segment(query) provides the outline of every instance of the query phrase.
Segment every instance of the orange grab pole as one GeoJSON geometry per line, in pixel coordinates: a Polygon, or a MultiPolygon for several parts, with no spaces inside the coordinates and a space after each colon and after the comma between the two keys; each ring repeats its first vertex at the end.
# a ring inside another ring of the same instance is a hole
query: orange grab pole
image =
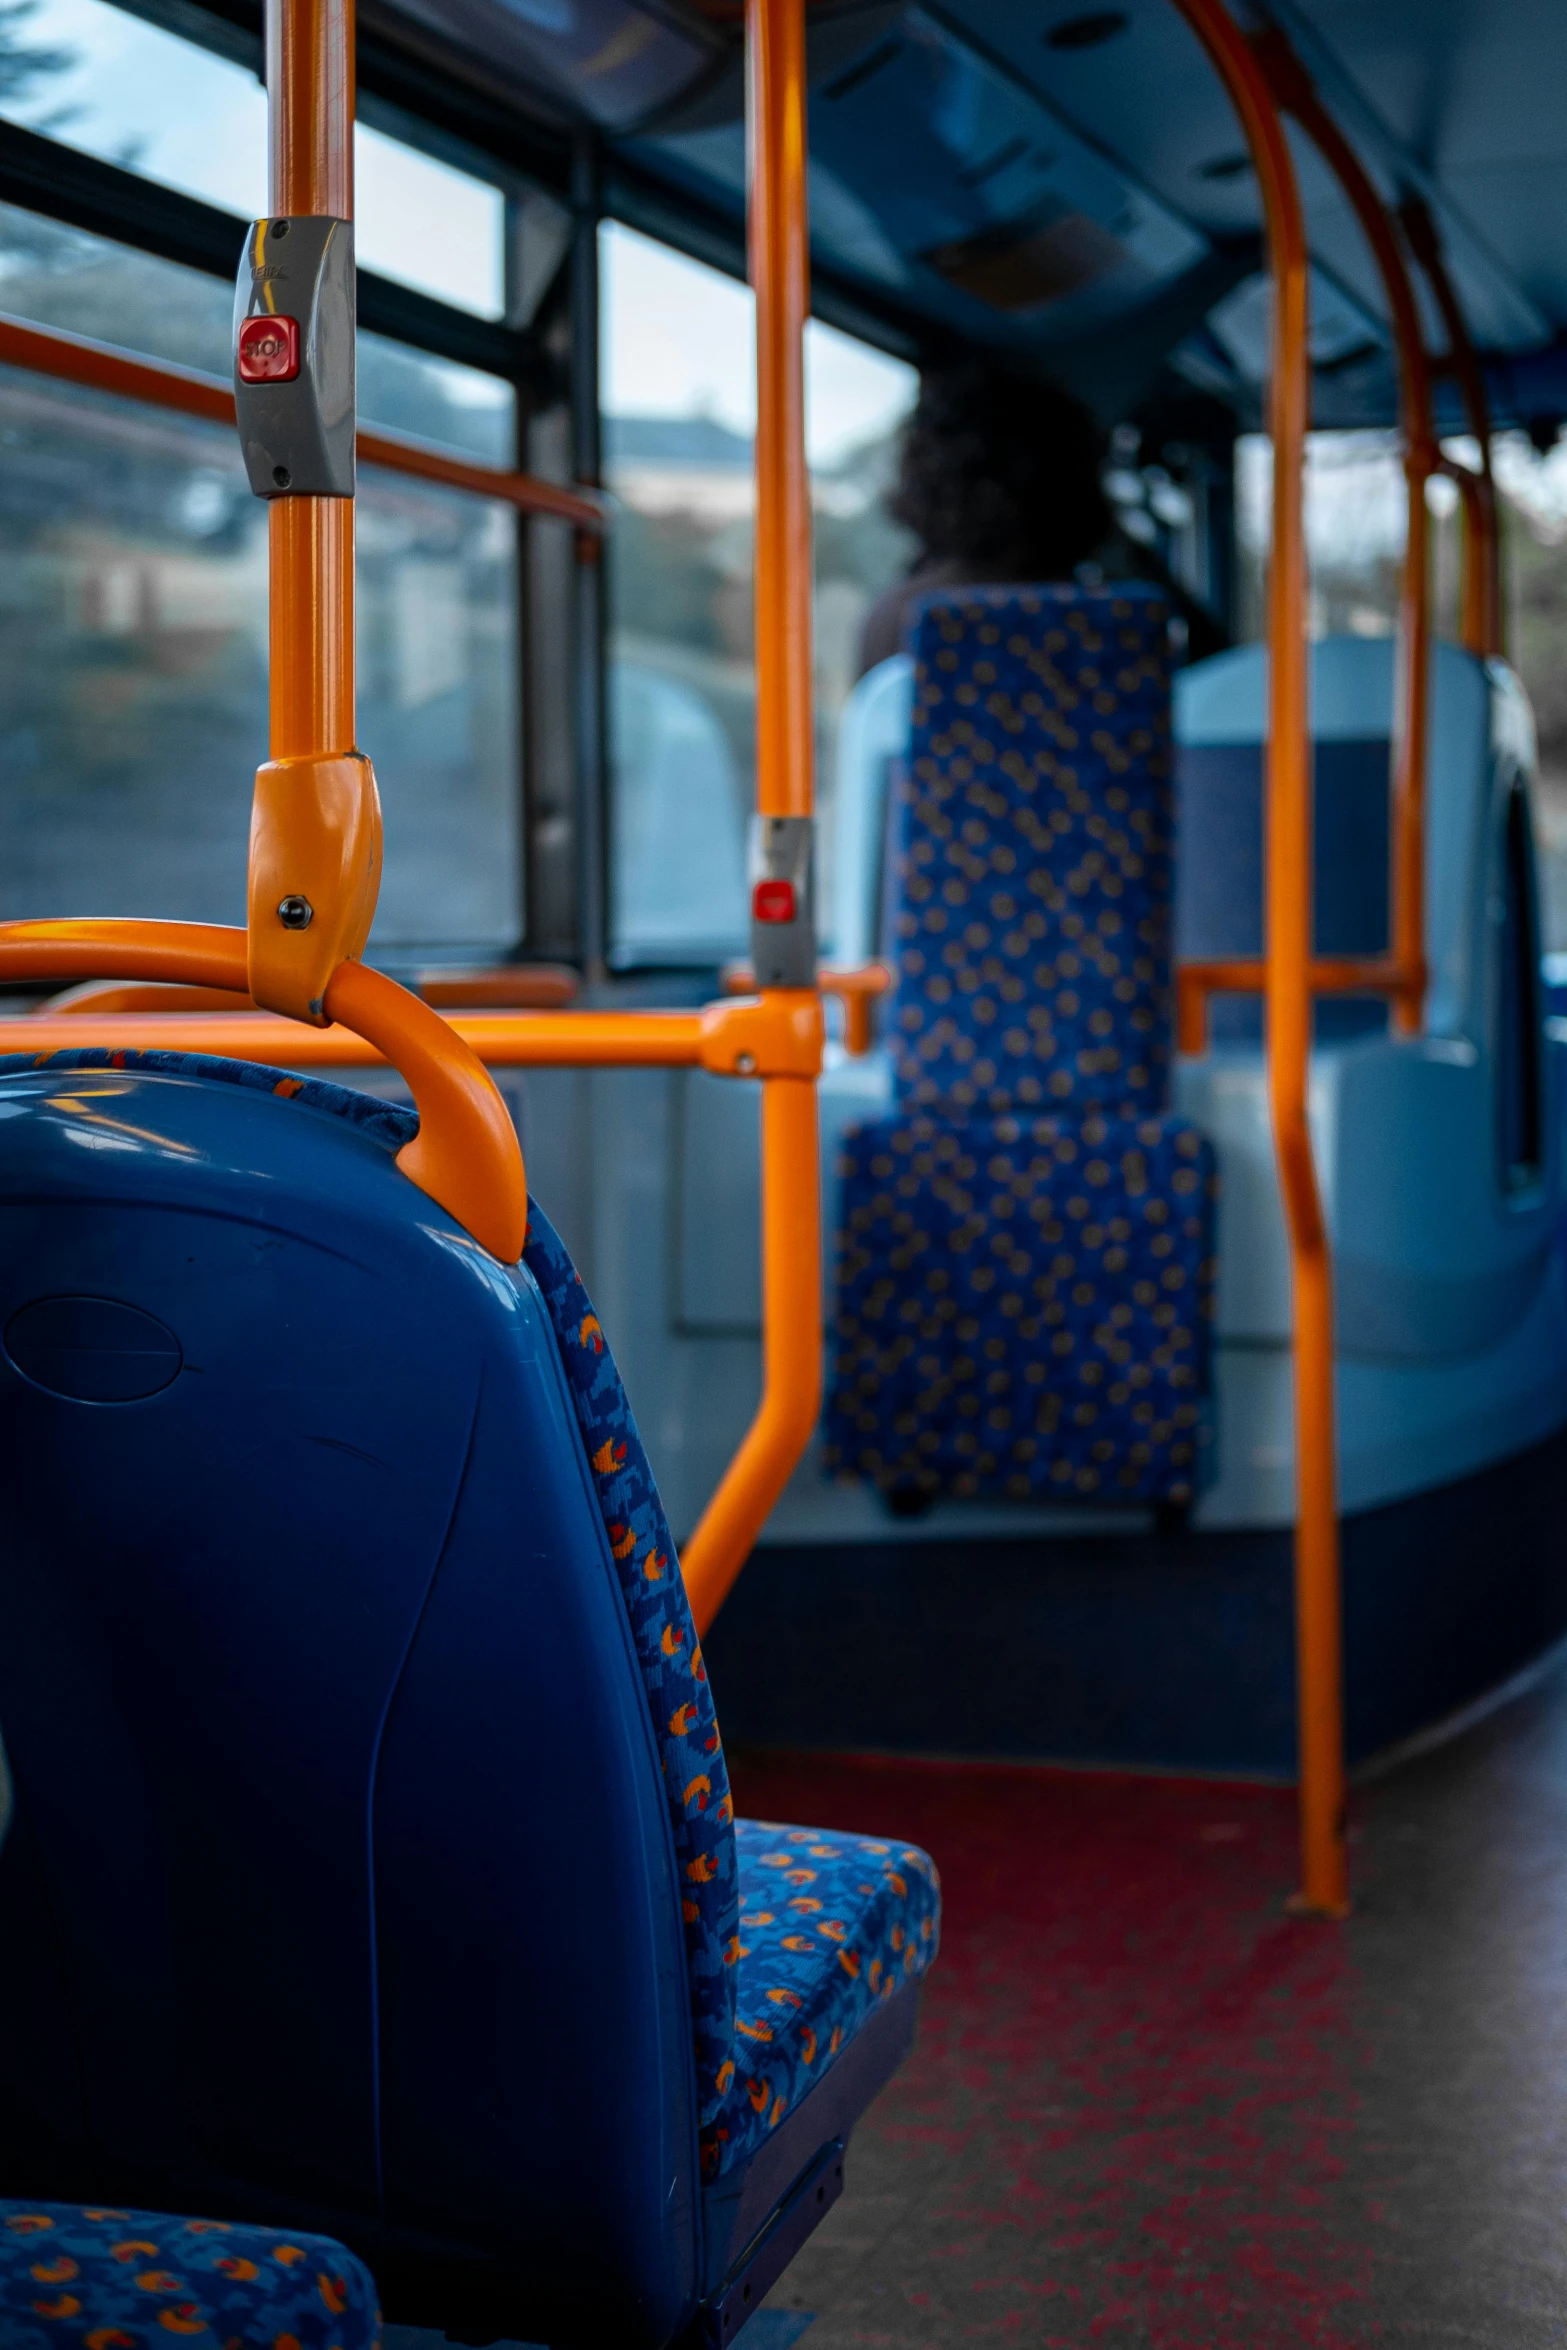
{"type": "Polygon", "coordinates": [[[804,411],[803,338],[808,309],[805,74],[803,0],[747,0],[746,26],[750,274],[755,299],[757,371],[755,574],[757,809],[764,816],[811,816],[815,804],[811,629],[812,538],[804,411]]]}
{"type": "Polygon", "coordinates": [[[1400,240],[1371,179],[1280,30],[1269,26],[1252,42],[1280,104],[1301,125],[1335,175],[1358,218],[1381,279],[1391,319],[1398,364],[1407,492],[1406,546],[1400,589],[1398,684],[1394,731],[1390,940],[1393,1022],[1397,1033],[1417,1034],[1422,1026],[1426,980],[1424,834],[1431,633],[1427,482],[1441,462],[1434,426],[1429,367],[1414,293],[1400,240]]]}
{"type": "MultiPolygon", "coordinates": [[[[273,759],[347,755],[354,750],[353,586],[354,552],[353,505],[350,499],[281,496],[270,504],[271,656],[271,746],[273,759]]],[[[352,21],[346,0],[269,0],[266,12],[270,208],[277,215],[327,215],[351,222],[354,208],[353,169],[354,69],[352,21]]]]}
{"type": "Polygon", "coordinates": [[[1488,619],[1486,576],[1489,547],[1495,527],[1494,509],[1484,478],[1466,466],[1444,458],[1437,470],[1458,489],[1462,506],[1463,550],[1462,581],[1459,621],[1460,641],[1467,652],[1482,658],[1495,648],[1488,619]]]}
{"type": "MultiPolygon", "coordinates": [[[[1458,381],[1469,429],[1478,444],[1480,468],[1476,489],[1465,488],[1465,559],[1460,634],[1465,649],[1483,658],[1502,651],[1498,510],[1492,465],[1490,415],[1483,374],[1449,271],[1435,222],[1424,200],[1411,195],[1402,202],[1399,215],[1409,246],[1427,279],[1441,316],[1448,346],[1448,364],[1458,381]]],[[[1464,468],[1446,468],[1461,485],[1464,468]]]]}
{"type": "MultiPolygon", "coordinates": [[[[803,334],[809,305],[803,0],[746,0],[749,263],[756,310],[757,383],[755,593],[757,809],[760,816],[809,817],[814,808],[811,625],[811,521],[804,432],[803,334]]],[[[681,1565],[698,1630],[707,1630],[810,1438],[820,1404],[822,1332],[817,1104],[812,1077],[764,1077],[762,1113],[763,1393],[753,1424],[686,1546],[681,1565]]],[[[812,992],[802,999],[813,1017],[819,1067],[821,1000],[812,992]]]]}
{"type": "Polygon", "coordinates": [[[1292,1264],[1297,1514],[1295,1561],[1302,1907],[1339,1916],[1348,1908],[1345,1858],[1341,1598],[1337,1507],[1331,1264],[1306,1112],[1311,1013],[1311,772],[1308,726],[1303,470],[1309,408],[1308,253],[1301,205],[1288,145],[1266,76],[1242,32],[1218,0],[1174,0],[1226,86],[1245,132],[1263,198],[1274,292],[1269,422],[1274,450],[1272,551],[1269,577],[1270,715],[1267,769],[1266,988],[1270,1108],[1292,1264]]]}

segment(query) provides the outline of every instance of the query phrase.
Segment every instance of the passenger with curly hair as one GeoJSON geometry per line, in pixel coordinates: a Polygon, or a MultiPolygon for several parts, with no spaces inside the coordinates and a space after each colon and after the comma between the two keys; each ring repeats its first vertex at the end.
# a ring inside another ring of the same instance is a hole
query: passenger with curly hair
{"type": "Polygon", "coordinates": [[[884,591],[866,615],[860,645],[861,672],[901,649],[911,608],[919,597],[948,586],[1069,580],[1088,564],[1106,577],[1147,577],[1168,589],[1188,624],[1195,656],[1225,641],[1210,619],[1182,594],[1148,550],[1134,546],[1119,530],[1100,482],[1106,459],[1106,438],[1090,412],[1074,396],[1049,382],[977,360],[923,372],[918,399],[902,435],[899,470],[887,511],[916,535],[921,547],[907,576],[884,591]]]}

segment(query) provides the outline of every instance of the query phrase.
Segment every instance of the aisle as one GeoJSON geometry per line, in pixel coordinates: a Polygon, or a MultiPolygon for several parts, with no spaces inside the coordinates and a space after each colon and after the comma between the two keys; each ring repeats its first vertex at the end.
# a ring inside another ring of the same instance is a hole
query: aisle
{"type": "Polygon", "coordinates": [[[946,1882],[946,1931],[914,2058],[853,2142],[844,2200],[773,2296],[773,2307],[815,2312],[807,2350],[955,2350],[962,2343],[1204,2350],[1351,2350],[1382,2342],[1530,2350],[1567,2336],[1567,1672],[1474,1732],[1359,1792],[1354,1803],[1355,1915],[1344,1928],[1286,1917],[1295,1830],[1290,1795],[1262,1787],[1023,1769],[747,1755],[733,1758],[738,1807],[751,1814],[914,1837],[934,1852],[946,1882]]]}

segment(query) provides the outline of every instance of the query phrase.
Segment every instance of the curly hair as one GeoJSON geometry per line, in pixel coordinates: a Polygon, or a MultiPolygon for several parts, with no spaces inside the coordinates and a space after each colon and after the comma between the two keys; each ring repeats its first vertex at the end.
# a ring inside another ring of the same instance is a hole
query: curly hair
{"type": "Polygon", "coordinates": [[[1099,481],[1106,454],[1103,436],[1089,412],[1072,395],[1044,380],[1027,378],[977,360],[923,372],[917,401],[902,434],[899,471],[887,510],[916,534],[926,555],[977,561],[1015,557],[1029,578],[1066,578],[1110,532],[1113,518],[1099,481]]]}

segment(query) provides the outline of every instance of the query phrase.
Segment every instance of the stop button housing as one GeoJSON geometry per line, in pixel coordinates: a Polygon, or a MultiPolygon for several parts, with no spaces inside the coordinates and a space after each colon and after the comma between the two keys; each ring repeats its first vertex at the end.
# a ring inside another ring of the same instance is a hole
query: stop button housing
{"type": "Polygon", "coordinates": [[[352,223],[327,216],[292,216],[259,220],[248,229],[236,286],[234,325],[234,386],[241,445],[251,490],[259,497],[308,496],[353,497],[355,486],[355,283],[352,223]]]}

